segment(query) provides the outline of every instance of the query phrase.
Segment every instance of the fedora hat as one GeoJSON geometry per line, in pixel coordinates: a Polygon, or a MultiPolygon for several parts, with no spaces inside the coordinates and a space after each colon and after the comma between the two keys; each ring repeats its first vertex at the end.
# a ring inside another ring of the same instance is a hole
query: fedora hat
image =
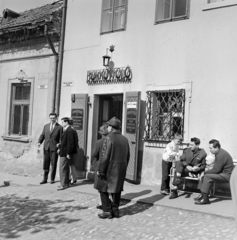
{"type": "Polygon", "coordinates": [[[110,119],[107,123],[109,125],[117,129],[119,129],[121,125],[121,121],[116,117],[114,117],[110,119]]]}
{"type": "Polygon", "coordinates": [[[108,133],[108,128],[107,130],[108,124],[105,124],[101,126],[99,130],[99,133],[102,135],[107,135],[108,133]]]}

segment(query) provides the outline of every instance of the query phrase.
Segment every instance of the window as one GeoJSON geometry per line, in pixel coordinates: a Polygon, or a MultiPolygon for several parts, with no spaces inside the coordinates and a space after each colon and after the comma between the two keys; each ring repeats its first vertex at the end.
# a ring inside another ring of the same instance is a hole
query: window
{"type": "Polygon", "coordinates": [[[145,137],[144,140],[163,141],[170,141],[175,133],[180,133],[183,137],[184,131],[184,124],[185,102],[185,89],[177,89],[175,90],[148,91],[147,90],[146,109],[145,137]]]}
{"type": "Polygon", "coordinates": [[[188,18],[189,6],[189,0],[157,0],[156,5],[156,23],[162,22],[169,21],[184,19],[188,18]]]}
{"type": "Polygon", "coordinates": [[[126,16],[127,0],[103,0],[102,5],[102,12],[101,29],[101,33],[114,32],[112,31],[123,30],[125,29],[126,16]]]}
{"type": "Polygon", "coordinates": [[[203,0],[203,10],[206,10],[216,8],[228,6],[232,5],[236,5],[237,4],[237,0],[203,0]]]}
{"type": "Polygon", "coordinates": [[[12,83],[11,96],[11,102],[10,123],[10,134],[17,135],[28,135],[29,127],[30,104],[31,83],[14,83],[13,85],[12,83]]]}

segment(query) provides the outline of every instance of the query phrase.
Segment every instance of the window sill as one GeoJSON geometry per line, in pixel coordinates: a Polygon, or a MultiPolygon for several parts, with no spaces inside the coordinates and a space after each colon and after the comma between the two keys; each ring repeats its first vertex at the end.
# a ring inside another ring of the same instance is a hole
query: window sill
{"type": "Polygon", "coordinates": [[[8,135],[4,135],[2,136],[3,140],[7,141],[11,141],[18,142],[27,143],[31,142],[31,138],[27,136],[20,136],[8,135]]]}
{"type": "MultiPolygon", "coordinates": [[[[171,141],[166,141],[150,140],[144,140],[145,144],[146,143],[145,147],[152,148],[165,148],[168,143],[172,141],[170,140],[171,141]]],[[[188,142],[183,142],[180,146],[180,148],[181,150],[187,148],[189,144],[188,142]]]]}

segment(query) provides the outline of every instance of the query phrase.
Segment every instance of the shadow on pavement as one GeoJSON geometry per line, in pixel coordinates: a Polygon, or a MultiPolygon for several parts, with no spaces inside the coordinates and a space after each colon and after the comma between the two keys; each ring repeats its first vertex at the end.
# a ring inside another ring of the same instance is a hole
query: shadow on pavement
{"type": "Polygon", "coordinates": [[[94,184],[94,182],[90,180],[84,180],[80,182],[78,182],[78,181],[72,185],[70,185],[70,189],[72,187],[76,187],[84,185],[89,185],[94,184]]]}
{"type": "Polygon", "coordinates": [[[143,203],[152,204],[152,205],[156,202],[164,198],[165,196],[161,194],[158,194],[145,198],[140,199],[136,202],[141,203],[143,203]]]}
{"type": "Polygon", "coordinates": [[[145,211],[152,207],[152,206],[148,204],[135,203],[133,204],[128,206],[120,209],[119,212],[120,210],[120,218],[121,218],[127,215],[132,215],[140,213],[145,211]]]}
{"type": "Polygon", "coordinates": [[[24,231],[29,231],[33,234],[47,230],[51,229],[55,229],[58,224],[71,224],[69,223],[80,221],[80,219],[76,219],[70,218],[67,214],[68,210],[69,212],[76,211],[87,209],[87,207],[75,206],[73,205],[64,207],[68,201],[57,200],[53,200],[31,199],[28,197],[21,198],[15,194],[11,194],[0,197],[0,215],[1,219],[0,224],[0,239],[7,238],[9,239],[21,237],[24,233],[24,231]]]}

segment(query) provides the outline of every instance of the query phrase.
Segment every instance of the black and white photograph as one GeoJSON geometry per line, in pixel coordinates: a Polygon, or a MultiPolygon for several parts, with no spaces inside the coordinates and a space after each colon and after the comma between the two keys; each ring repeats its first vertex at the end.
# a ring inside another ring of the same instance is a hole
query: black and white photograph
{"type": "Polygon", "coordinates": [[[0,206],[0,240],[87,240],[237,240],[237,142],[236,138],[237,68],[237,0],[0,0],[0,206]]]}

